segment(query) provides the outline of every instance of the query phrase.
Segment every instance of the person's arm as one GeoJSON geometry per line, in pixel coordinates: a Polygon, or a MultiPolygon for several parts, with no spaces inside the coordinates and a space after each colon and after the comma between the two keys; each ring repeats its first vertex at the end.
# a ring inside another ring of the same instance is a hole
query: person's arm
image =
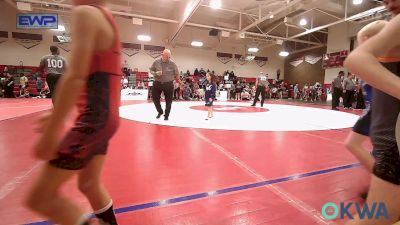
{"type": "Polygon", "coordinates": [[[46,61],[45,63],[45,58],[43,57],[40,62],[38,70],[39,70],[39,72],[43,73],[45,69],[45,65],[46,61]]]}
{"type": "Polygon", "coordinates": [[[159,76],[163,75],[162,74],[162,71],[157,71],[156,65],[157,59],[156,62],[155,60],[150,68],[150,72],[154,77],[159,76]]]}
{"type": "Polygon", "coordinates": [[[399,30],[400,22],[400,15],[392,19],[381,32],[367,40],[367,41],[358,47],[349,55],[345,61],[345,66],[349,68],[354,73],[371,85],[380,90],[399,99],[400,99],[400,78],[385,68],[378,62],[377,57],[384,55],[391,50],[400,46],[400,28],[399,30]]]}
{"type": "Polygon", "coordinates": [[[62,56],[63,65],[63,69],[65,72],[68,68],[67,62],[65,58],[63,57],[62,56]]]}
{"type": "Polygon", "coordinates": [[[216,96],[216,93],[217,89],[216,85],[213,84],[212,86],[211,93],[212,93],[211,96],[212,100],[214,100],[216,96]]]}
{"type": "Polygon", "coordinates": [[[346,91],[347,79],[343,79],[345,80],[342,82],[342,88],[344,94],[346,91]]]}
{"type": "Polygon", "coordinates": [[[50,129],[59,130],[61,127],[67,116],[75,104],[85,84],[89,73],[91,60],[93,53],[95,50],[96,37],[98,36],[98,19],[96,13],[100,13],[94,7],[88,6],[79,6],[72,12],[72,32],[73,36],[72,49],[70,59],[70,66],[64,75],[60,80],[60,84],[55,96],[55,100],[54,109],[48,125],[50,129]]]}
{"type": "Polygon", "coordinates": [[[174,68],[175,72],[174,71],[175,75],[175,80],[180,83],[182,83],[182,80],[181,82],[179,71],[177,66],[175,63],[175,70],[174,68]]]}
{"type": "Polygon", "coordinates": [[[156,76],[156,73],[155,60],[152,65],[149,69],[151,74],[154,76],[156,76]]]}

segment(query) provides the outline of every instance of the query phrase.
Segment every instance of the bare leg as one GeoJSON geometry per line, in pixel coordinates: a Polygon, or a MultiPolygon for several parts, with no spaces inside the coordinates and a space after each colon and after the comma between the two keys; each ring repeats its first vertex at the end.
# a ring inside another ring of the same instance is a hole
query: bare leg
{"type": "Polygon", "coordinates": [[[350,152],[361,162],[361,164],[367,168],[369,172],[372,172],[373,166],[375,161],[373,157],[363,146],[363,144],[368,138],[367,136],[361,135],[352,131],[351,131],[347,138],[345,143],[350,152]]]}
{"type": "Polygon", "coordinates": [[[118,225],[114,212],[113,207],[113,203],[111,199],[109,194],[104,186],[101,181],[101,174],[105,158],[105,155],[98,155],[93,158],[85,168],[79,175],[79,181],[78,179],[79,187],[80,191],[87,197],[95,213],[97,218],[105,224],[114,225],[118,225]]]}
{"type": "Polygon", "coordinates": [[[79,189],[88,199],[94,211],[104,208],[108,204],[109,204],[111,200],[110,196],[107,191],[103,185],[101,181],[101,176],[102,168],[104,163],[105,157],[104,155],[98,155],[93,158],[85,168],[80,172],[78,180],[79,189]]]}
{"type": "Polygon", "coordinates": [[[373,175],[371,181],[370,188],[366,204],[371,208],[373,203],[383,203],[387,210],[388,216],[389,214],[389,219],[386,219],[382,216],[376,220],[375,215],[378,210],[378,206],[375,212],[374,218],[370,220],[366,218],[362,219],[355,217],[354,220],[350,220],[346,225],[391,225],[399,220],[400,212],[400,186],[387,182],[373,175]]]}
{"type": "Polygon", "coordinates": [[[47,163],[43,168],[36,182],[31,189],[26,199],[26,205],[34,211],[48,218],[54,222],[63,225],[74,225],[79,223],[84,213],[81,209],[68,199],[61,196],[59,192],[60,187],[74,175],[78,171],[66,170],[57,168],[47,163]]]}

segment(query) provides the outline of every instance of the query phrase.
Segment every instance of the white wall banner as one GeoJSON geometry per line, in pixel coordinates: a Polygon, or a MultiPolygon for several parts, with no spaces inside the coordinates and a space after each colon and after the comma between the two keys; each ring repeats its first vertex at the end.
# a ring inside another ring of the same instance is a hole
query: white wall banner
{"type": "Polygon", "coordinates": [[[304,62],[304,57],[303,57],[296,59],[290,62],[289,62],[292,66],[296,67],[300,65],[300,64],[304,62]]]}
{"type": "Polygon", "coordinates": [[[306,55],[308,56],[305,56],[305,60],[306,62],[311,64],[315,64],[320,60],[323,58],[321,56],[317,57],[319,56],[306,55]]]}

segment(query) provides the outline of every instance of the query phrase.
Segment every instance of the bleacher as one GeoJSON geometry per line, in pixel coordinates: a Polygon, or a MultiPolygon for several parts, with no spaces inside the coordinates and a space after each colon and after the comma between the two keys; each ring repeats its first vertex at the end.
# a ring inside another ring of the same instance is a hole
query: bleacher
{"type": "MultiPolygon", "coordinates": [[[[33,96],[38,96],[39,92],[37,91],[36,80],[33,79],[33,75],[37,73],[39,69],[38,67],[28,66],[22,66],[4,65],[0,65],[0,73],[3,74],[6,67],[7,67],[8,71],[6,72],[12,75],[14,80],[14,90],[13,90],[15,97],[19,97],[20,95],[20,83],[19,78],[20,80],[20,74],[22,73],[26,75],[28,79],[28,90],[30,95],[33,96]]],[[[46,75],[44,74],[40,74],[40,77],[45,80],[46,79],[46,75]]]]}
{"type": "Polygon", "coordinates": [[[147,72],[136,72],[136,74],[134,74],[135,78],[135,86],[137,86],[139,82],[139,81],[143,81],[146,87],[148,87],[148,85],[149,73],[147,72]]]}

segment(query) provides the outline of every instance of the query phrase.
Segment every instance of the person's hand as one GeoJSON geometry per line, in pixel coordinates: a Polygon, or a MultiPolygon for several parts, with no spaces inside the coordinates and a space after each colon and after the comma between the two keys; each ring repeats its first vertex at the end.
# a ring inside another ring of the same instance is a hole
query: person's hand
{"type": "Polygon", "coordinates": [[[35,144],[33,149],[34,151],[34,156],[39,159],[41,160],[48,161],[52,159],[56,158],[56,149],[59,144],[60,141],[57,135],[57,132],[47,129],[39,138],[35,144]]]}
{"type": "Polygon", "coordinates": [[[47,161],[55,158],[56,156],[56,149],[59,143],[59,141],[58,130],[57,130],[51,126],[50,122],[52,117],[52,113],[48,113],[39,119],[37,123],[37,127],[35,129],[36,132],[42,133],[37,141],[34,146],[34,156],[42,160],[47,160],[47,161]]]}
{"type": "Polygon", "coordinates": [[[157,71],[156,74],[157,76],[161,76],[162,75],[162,71],[157,71]]]}
{"type": "Polygon", "coordinates": [[[346,90],[343,90],[343,93],[346,93],[346,90]]]}
{"type": "Polygon", "coordinates": [[[48,113],[46,114],[39,118],[39,119],[36,124],[37,125],[35,129],[35,131],[39,133],[43,133],[48,125],[49,122],[52,115],[52,113],[48,113]]]}
{"type": "Polygon", "coordinates": [[[212,102],[214,100],[211,98],[209,98],[209,102],[212,102]]]}

